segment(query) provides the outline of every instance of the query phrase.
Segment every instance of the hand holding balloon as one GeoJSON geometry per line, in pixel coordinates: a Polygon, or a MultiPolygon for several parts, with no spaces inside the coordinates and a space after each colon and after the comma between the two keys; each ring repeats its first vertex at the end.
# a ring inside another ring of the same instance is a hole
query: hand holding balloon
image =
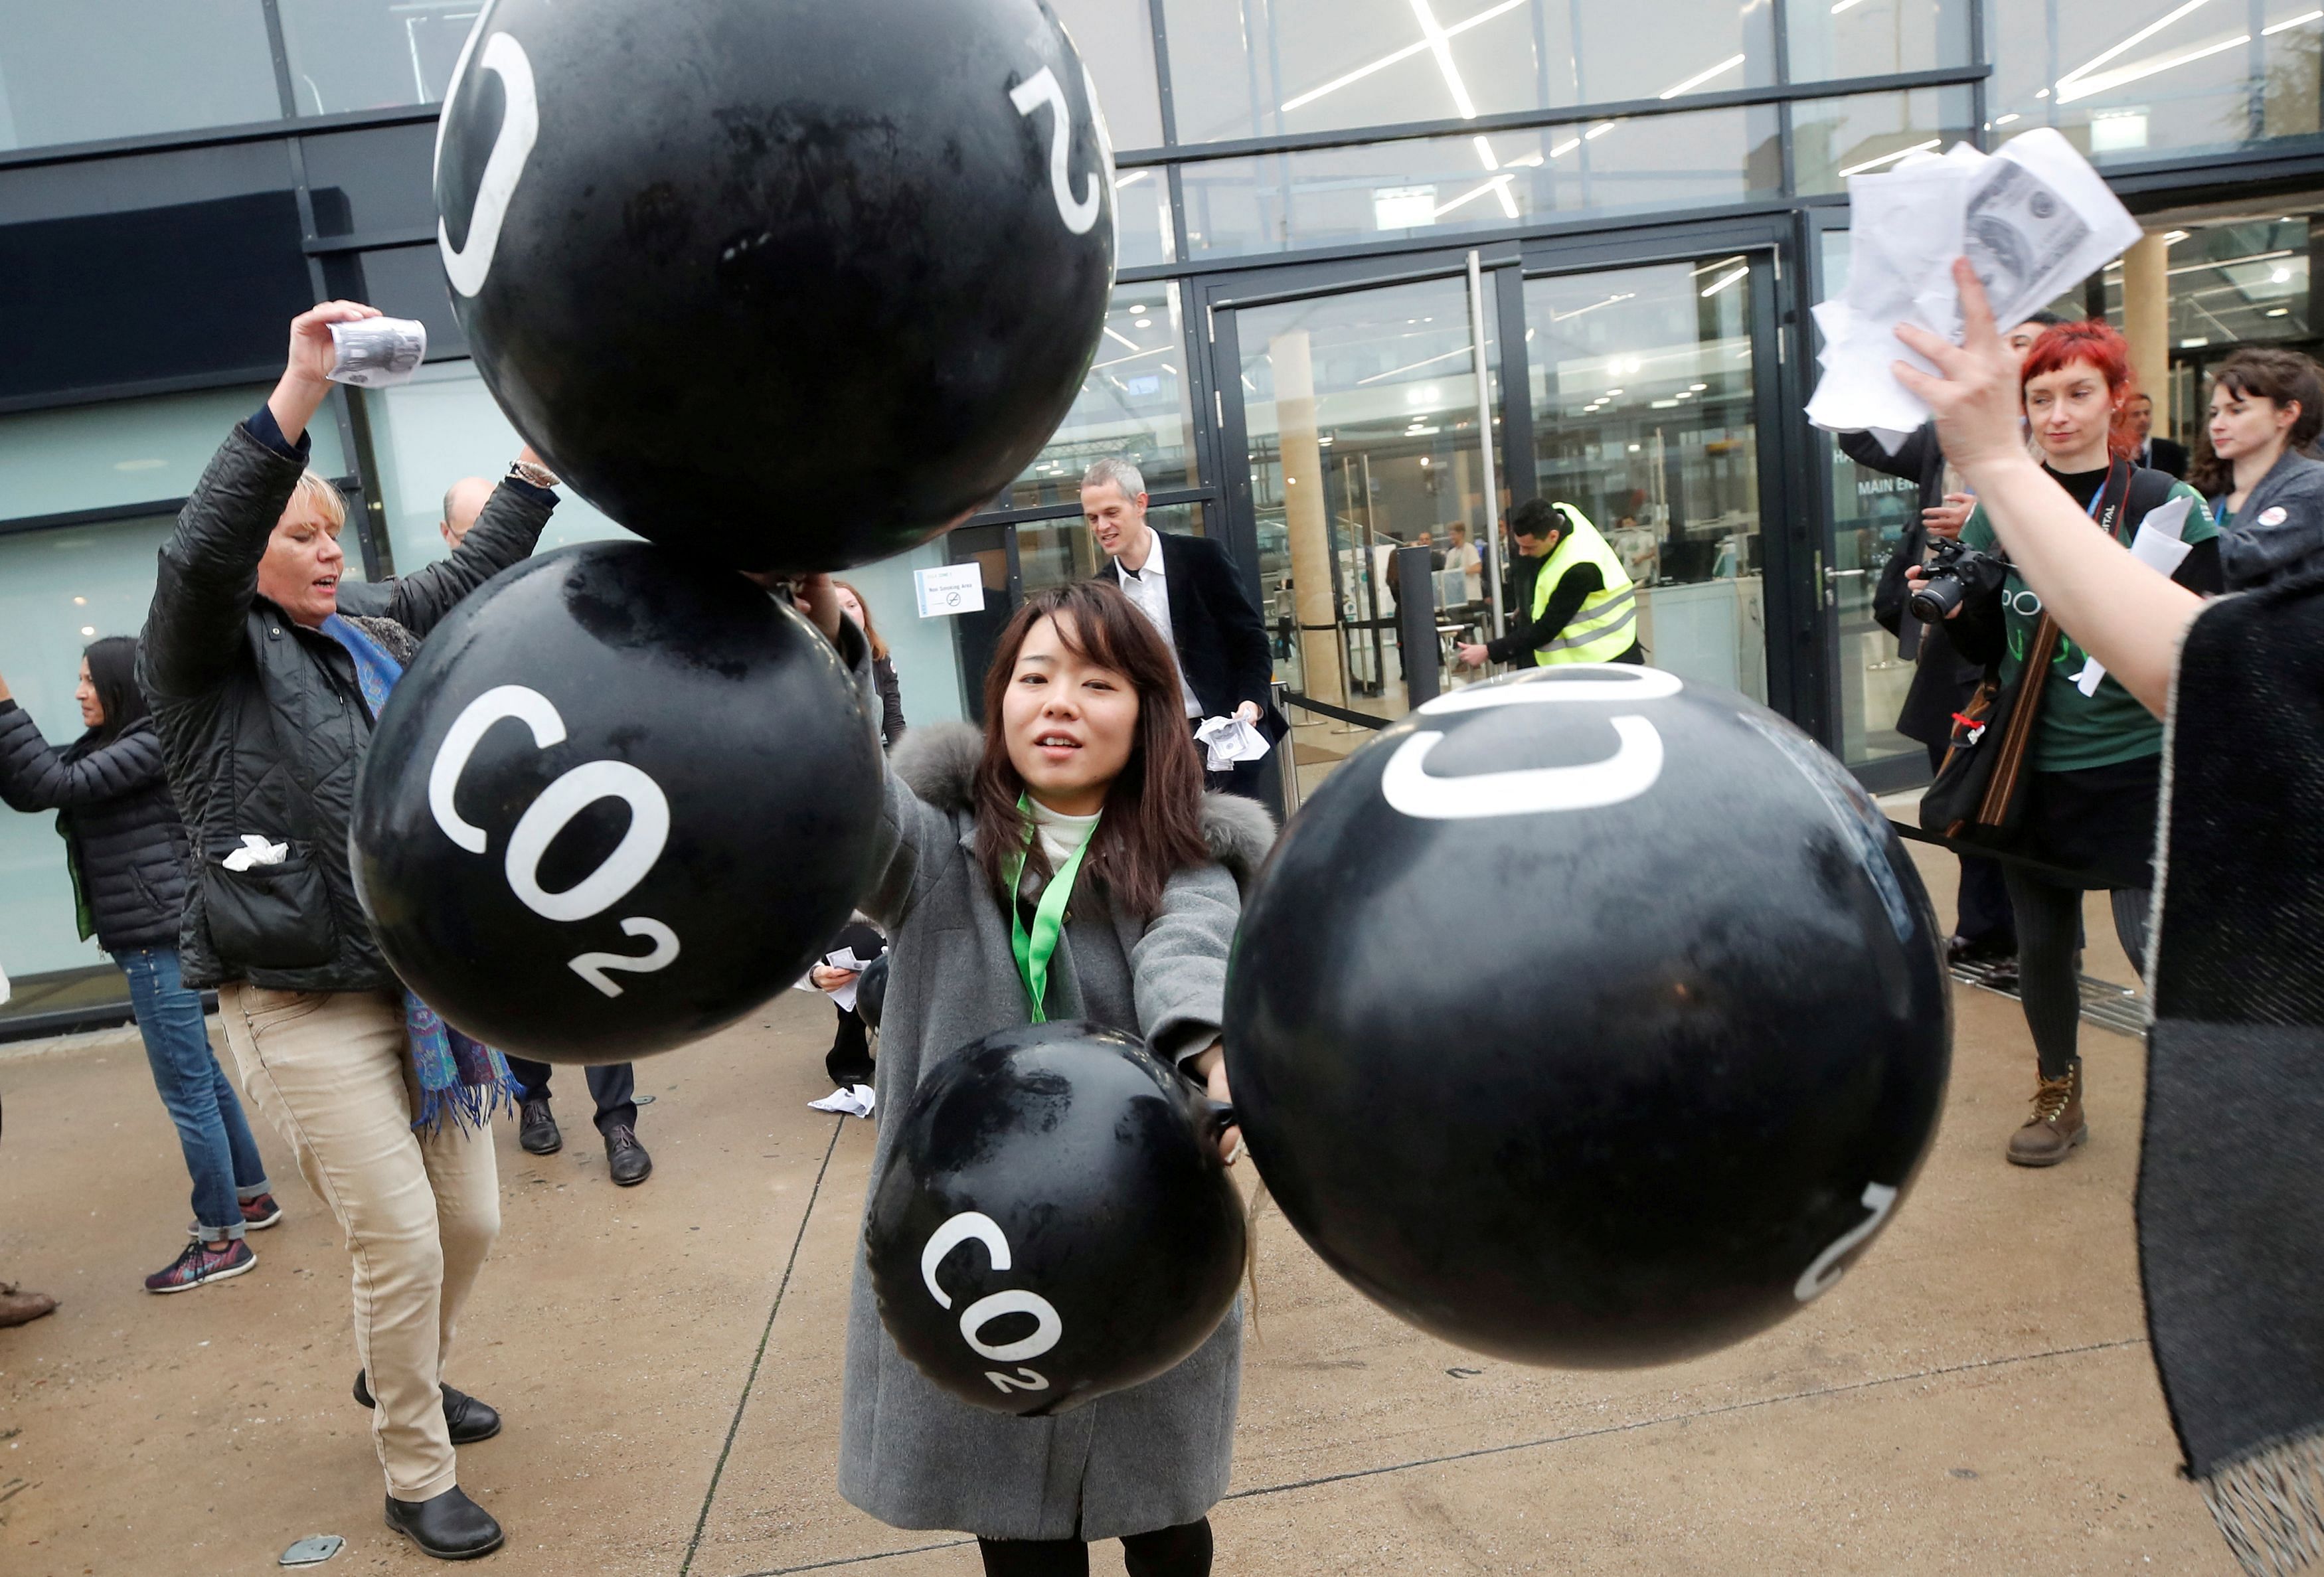
{"type": "MultiPolygon", "coordinates": [[[[1202,1083],[1210,1099],[1225,1106],[1231,1106],[1232,1102],[1225,1065],[1223,1041],[1213,1041],[1208,1048],[1185,1061],[1183,1065],[1202,1083]]],[[[1217,1144],[1222,1158],[1231,1167],[1240,1157],[1242,1148],[1241,1129],[1231,1124],[1219,1134],[1217,1144]]]]}

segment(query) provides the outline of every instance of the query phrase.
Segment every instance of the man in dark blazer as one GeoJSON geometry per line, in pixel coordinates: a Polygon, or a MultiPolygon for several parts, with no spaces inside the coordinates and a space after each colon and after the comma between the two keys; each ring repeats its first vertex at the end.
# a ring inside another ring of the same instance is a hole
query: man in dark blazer
{"type": "MultiPolygon", "coordinates": [[[[1112,580],[1155,625],[1177,656],[1184,706],[1191,730],[1205,719],[1231,715],[1259,728],[1272,742],[1280,739],[1287,726],[1271,705],[1272,658],[1263,619],[1235,567],[1222,548],[1204,538],[1157,531],[1147,522],[1148,497],[1141,472],[1127,460],[1106,458],[1090,466],[1080,488],[1084,521],[1111,562],[1100,577],[1112,580]]],[[[1240,762],[1231,772],[1210,774],[1212,786],[1257,799],[1267,761],[1240,762]]]]}
{"type": "Polygon", "coordinates": [[[2137,442],[2132,456],[2135,465],[2166,473],[2175,478],[2185,479],[2189,467],[2189,455],[2185,447],[2167,438],[2153,438],[2153,405],[2151,396],[2142,392],[2133,396],[2127,412],[2137,442]]]}

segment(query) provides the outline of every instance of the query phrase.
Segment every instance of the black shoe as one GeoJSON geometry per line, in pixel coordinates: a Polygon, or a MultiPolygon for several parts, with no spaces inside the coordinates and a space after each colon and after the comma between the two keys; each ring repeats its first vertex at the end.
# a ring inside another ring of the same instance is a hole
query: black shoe
{"type": "Polygon", "coordinates": [[[520,1121],[520,1145],[527,1152],[537,1155],[549,1155],[558,1151],[562,1145],[561,1133],[552,1113],[549,1097],[542,1096],[521,1102],[520,1121]]]}
{"type": "Polygon", "coordinates": [[[642,1182],[650,1175],[652,1165],[650,1154],[638,1140],[630,1125],[616,1123],[605,1129],[604,1138],[611,1178],[619,1185],[631,1186],[642,1182]]]}
{"type": "Polygon", "coordinates": [[[391,1496],[385,1501],[385,1525],[410,1540],[428,1554],[443,1560],[466,1560],[487,1555],[503,1544],[504,1534],[495,1519],[456,1486],[435,1497],[418,1502],[399,1501],[391,1496]]]}
{"type": "MultiPolygon", "coordinates": [[[[501,1432],[502,1421],[495,1408],[479,1399],[449,1386],[439,1384],[450,1443],[456,1446],[472,1444],[493,1437],[501,1432]]],[[[375,1407],[375,1402],[367,1387],[365,1372],[359,1370],[354,1387],[354,1398],[365,1408],[375,1407]]]]}

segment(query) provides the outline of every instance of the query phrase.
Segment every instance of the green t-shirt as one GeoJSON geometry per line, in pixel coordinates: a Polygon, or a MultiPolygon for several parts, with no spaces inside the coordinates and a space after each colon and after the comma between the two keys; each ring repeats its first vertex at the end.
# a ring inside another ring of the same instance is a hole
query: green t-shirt
{"type": "MultiPolygon", "coordinates": [[[[2087,651],[2061,630],[2046,684],[2030,763],[2036,771],[2063,771],[2111,765],[2160,753],[2163,739],[2162,723],[2108,673],[2089,696],[2074,682],[2090,659],[2087,651]]],[[[2012,567],[2002,588],[2006,643],[2000,673],[2006,686],[2016,683],[2042,611],[2041,601],[2012,567]]],[[[2183,481],[2173,485],[2168,497],[2192,500],[2181,536],[2190,545],[2213,539],[2218,532],[2200,493],[2183,481]]],[[[1969,547],[1990,551],[1997,539],[1981,505],[1965,523],[1960,540],[1969,547]]],[[[2060,479],[2086,506],[2096,474],[2060,479]]],[[[2118,527],[2116,535],[2127,547],[2135,532],[2118,527]]]]}

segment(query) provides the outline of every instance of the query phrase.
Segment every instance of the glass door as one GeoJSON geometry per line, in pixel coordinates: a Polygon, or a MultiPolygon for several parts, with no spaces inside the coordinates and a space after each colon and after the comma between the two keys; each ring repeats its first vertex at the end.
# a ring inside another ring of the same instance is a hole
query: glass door
{"type": "Polygon", "coordinates": [[[1686,261],[1526,279],[1524,300],[1535,481],[1540,498],[1579,508],[1609,540],[1638,589],[1640,639],[1648,664],[1766,701],[1769,698],[1766,563],[1763,533],[1755,272],[1772,267],[1767,254],[1720,254],[1686,261]]]}
{"type": "MultiPolygon", "coordinates": [[[[1390,557],[1400,547],[1429,548],[1440,624],[1485,617],[1480,549],[1500,511],[1486,491],[1478,383],[1469,286],[1465,272],[1444,277],[1344,290],[1220,312],[1220,377],[1240,389],[1240,458],[1248,469],[1266,616],[1275,635],[1278,678],[1316,700],[1393,719],[1406,709],[1390,557]]],[[[1324,764],[1333,746],[1304,741],[1302,764],[1324,764]]],[[[1497,355],[1489,315],[1484,327],[1488,367],[1497,355]]]]}

